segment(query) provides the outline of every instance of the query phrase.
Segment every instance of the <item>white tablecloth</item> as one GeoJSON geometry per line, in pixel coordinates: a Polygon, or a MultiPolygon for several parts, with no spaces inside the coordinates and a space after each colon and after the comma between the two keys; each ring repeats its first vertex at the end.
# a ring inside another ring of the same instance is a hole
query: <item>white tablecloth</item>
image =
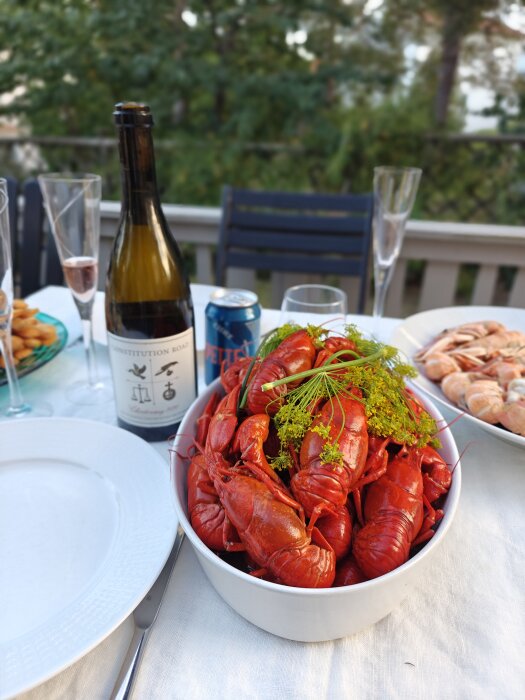
{"type": "MultiPolygon", "coordinates": [[[[454,524],[427,574],[399,607],[376,625],[352,637],[330,642],[305,644],[281,639],[252,626],[229,608],[209,584],[194,555],[189,542],[185,541],[155,626],[149,639],[133,698],[151,699],[267,698],[308,699],[356,698],[374,700],[378,698],[510,698],[525,698],[525,451],[494,438],[465,420],[458,420],[452,427],[462,457],[463,483],[459,509],[454,524]]],[[[49,700],[57,698],[108,699],[134,628],[131,616],[85,657],[55,677],[21,696],[24,700],[49,700]]],[[[78,343],[70,346],[46,366],[22,380],[22,389],[30,400],[43,396],[53,404],[55,415],[75,415],[75,409],[65,400],[61,386],[84,371],[82,346],[78,343]]],[[[40,309],[59,318],[65,312],[59,303],[61,293],[43,291],[37,299],[40,309]]],[[[210,289],[197,286],[193,288],[196,301],[199,343],[202,347],[203,311],[210,289]]],[[[263,313],[263,331],[277,323],[278,313],[263,313]]],[[[387,318],[380,331],[387,338],[397,322],[387,318]]],[[[97,352],[102,366],[108,371],[106,349],[99,343],[97,352]]],[[[351,317],[359,325],[370,330],[371,318],[351,317]]],[[[99,419],[115,422],[112,404],[99,419]]],[[[167,457],[166,445],[157,443],[154,447],[167,457]]],[[[0,388],[0,403],[6,401],[6,388],[0,388]]]]}

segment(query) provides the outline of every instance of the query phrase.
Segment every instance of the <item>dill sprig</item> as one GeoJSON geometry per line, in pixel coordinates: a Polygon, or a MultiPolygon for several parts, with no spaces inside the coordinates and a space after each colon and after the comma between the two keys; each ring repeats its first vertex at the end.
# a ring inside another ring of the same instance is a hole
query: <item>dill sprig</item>
{"type": "Polygon", "coordinates": [[[296,381],[299,379],[306,379],[318,375],[330,375],[334,373],[340,373],[340,369],[344,369],[357,365],[368,364],[375,361],[386,355],[386,350],[380,349],[371,355],[364,357],[360,357],[354,360],[334,363],[329,365],[326,363],[320,366],[291,375],[278,380],[261,384],[262,391],[268,391],[276,387],[296,381]]]}
{"type": "Polygon", "coordinates": [[[264,335],[255,354],[256,356],[262,359],[266,357],[281,344],[282,341],[290,335],[300,329],[300,326],[294,323],[287,323],[270,331],[264,335]]]}
{"type": "MultiPolygon", "coordinates": [[[[370,433],[382,437],[389,437],[399,443],[421,446],[428,444],[439,446],[436,422],[425,409],[415,413],[408,397],[405,378],[415,376],[414,368],[400,360],[397,349],[362,336],[355,326],[348,326],[346,330],[347,337],[355,343],[357,351],[364,356],[348,361],[337,361],[337,353],[330,359],[328,364],[263,385],[263,390],[302,379],[302,383],[286,395],[286,402],[274,418],[281,444],[299,447],[313,419],[309,409],[317,399],[331,399],[349,392],[349,387],[356,387],[361,390],[370,433]]],[[[323,452],[322,461],[337,462],[338,441],[327,439],[323,452]]]]}
{"type": "Polygon", "coordinates": [[[350,368],[346,375],[347,380],[361,389],[364,399],[369,432],[380,437],[390,437],[397,442],[409,445],[423,446],[430,443],[435,446],[440,446],[436,438],[437,428],[435,421],[425,409],[416,415],[413,410],[411,402],[408,400],[402,367],[398,366],[394,369],[379,363],[374,363],[369,365],[350,368]]]}
{"type": "Polygon", "coordinates": [[[248,391],[248,384],[254,365],[258,359],[263,359],[269,355],[273,350],[277,348],[284,339],[300,328],[297,324],[288,323],[267,332],[262,338],[249,366],[243,381],[241,387],[237,409],[238,414],[244,407],[247,399],[248,391]]]}
{"type": "Polygon", "coordinates": [[[364,337],[355,325],[348,325],[345,330],[347,337],[355,343],[358,352],[369,355],[377,351],[380,346],[384,348],[383,362],[371,363],[369,367],[352,367],[348,369],[347,379],[363,391],[369,428],[372,433],[382,437],[391,437],[399,442],[411,445],[423,446],[427,444],[439,447],[439,441],[436,436],[437,428],[435,421],[424,409],[416,415],[407,396],[405,379],[417,376],[417,370],[411,365],[402,361],[398,349],[364,337]]]}
{"type": "MultiPolygon", "coordinates": [[[[245,405],[247,400],[248,390],[248,384],[255,362],[259,359],[264,359],[283,342],[286,338],[303,327],[295,323],[286,323],[268,332],[263,336],[250,365],[243,381],[239,397],[238,407],[238,413],[245,405]]],[[[309,324],[306,326],[306,330],[316,346],[322,347],[322,337],[328,333],[327,329],[309,324]]]]}
{"type": "MultiPolygon", "coordinates": [[[[289,452],[290,447],[299,450],[303,440],[313,421],[314,417],[313,413],[319,401],[332,400],[337,400],[340,395],[348,394],[347,383],[339,376],[327,371],[313,374],[309,380],[304,382],[287,393],[286,400],[274,417],[274,422],[281,445],[281,449],[277,457],[272,462],[273,468],[282,468],[281,464],[290,467],[289,452]]],[[[343,456],[339,449],[337,441],[339,436],[334,440],[330,440],[330,426],[318,425],[311,429],[320,435],[325,441],[320,456],[322,462],[342,464],[343,456]]]]}
{"type": "Polygon", "coordinates": [[[321,372],[312,376],[310,380],[304,382],[286,394],[286,401],[281,407],[275,416],[274,420],[281,443],[290,444],[299,447],[313,420],[312,407],[320,400],[324,400],[333,397],[346,390],[339,378],[327,372],[321,372]]]}

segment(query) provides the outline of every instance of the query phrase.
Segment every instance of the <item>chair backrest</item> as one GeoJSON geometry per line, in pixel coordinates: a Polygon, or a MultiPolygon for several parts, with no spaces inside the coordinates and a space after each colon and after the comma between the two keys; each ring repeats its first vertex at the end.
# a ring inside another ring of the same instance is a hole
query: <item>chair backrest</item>
{"type": "Polygon", "coordinates": [[[11,249],[13,265],[16,265],[18,230],[18,181],[14,178],[8,175],[5,179],[7,183],[8,207],[9,223],[10,227],[11,243],[11,249]]]}
{"type": "Polygon", "coordinates": [[[222,198],[222,216],[217,255],[216,284],[224,286],[228,267],[285,272],[309,273],[359,278],[358,312],[363,313],[366,300],[373,206],[373,194],[319,194],[253,191],[224,186],[222,198]]]}
{"type": "Polygon", "coordinates": [[[42,194],[37,179],[30,179],[25,182],[23,186],[24,205],[22,227],[18,253],[20,284],[20,295],[24,297],[48,284],[63,285],[63,274],[54,240],[49,228],[49,224],[44,210],[42,194]]]}

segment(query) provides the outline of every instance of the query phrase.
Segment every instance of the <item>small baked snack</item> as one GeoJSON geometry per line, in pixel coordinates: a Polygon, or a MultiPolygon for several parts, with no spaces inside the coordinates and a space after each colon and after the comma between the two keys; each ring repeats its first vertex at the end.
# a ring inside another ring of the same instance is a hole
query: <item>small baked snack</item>
{"type": "MultiPolygon", "coordinates": [[[[36,317],[39,312],[39,308],[31,308],[24,300],[16,299],[13,302],[12,331],[12,345],[15,364],[19,362],[32,354],[34,350],[44,346],[49,346],[56,342],[58,338],[55,326],[44,323],[36,317]]],[[[4,360],[0,355],[0,367],[5,367],[4,360]]]]}

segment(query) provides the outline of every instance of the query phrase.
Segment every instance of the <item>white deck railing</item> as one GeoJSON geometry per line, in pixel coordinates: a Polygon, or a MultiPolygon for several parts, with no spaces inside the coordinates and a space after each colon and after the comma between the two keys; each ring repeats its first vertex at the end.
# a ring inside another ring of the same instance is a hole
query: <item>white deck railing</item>
{"type": "MultiPolygon", "coordinates": [[[[408,221],[404,243],[388,295],[386,313],[392,316],[402,316],[406,314],[408,289],[406,278],[407,262],[412,259],[425,262],[421,287],[416,292],[415,311],[454,305],[461,266],[467,264],[478,265],[472,296],[468,303],[478,305],[491,305],[495,303],[525,308],[525,227],[419,221],[408,221]],[[498,282],[501,267],[517,269],[509,292],[502,292],[498,282]]],[[[171,205],[163,205],[163,211],[179,244],[188,244],[194,247],[196,258],[196,281],[208,284],[214,283],[214,250],[217,245],[221,208],[171,205]]],[[[105,272],[120,211],[120,203],[104,201],[101,206],[101,244],[100,263],[101,275],[105,272]]],[[[271,302],[274,306],[281,299],[284,288],[297,281],[297,276],[275,273],[271,285],[271,302]]],[[[231,271],[227,285],[255,289],[255,273],[248,271],[231,271]]],[[[355,298],[353,282],[344,284],[351,298],[355,298]]]]}

